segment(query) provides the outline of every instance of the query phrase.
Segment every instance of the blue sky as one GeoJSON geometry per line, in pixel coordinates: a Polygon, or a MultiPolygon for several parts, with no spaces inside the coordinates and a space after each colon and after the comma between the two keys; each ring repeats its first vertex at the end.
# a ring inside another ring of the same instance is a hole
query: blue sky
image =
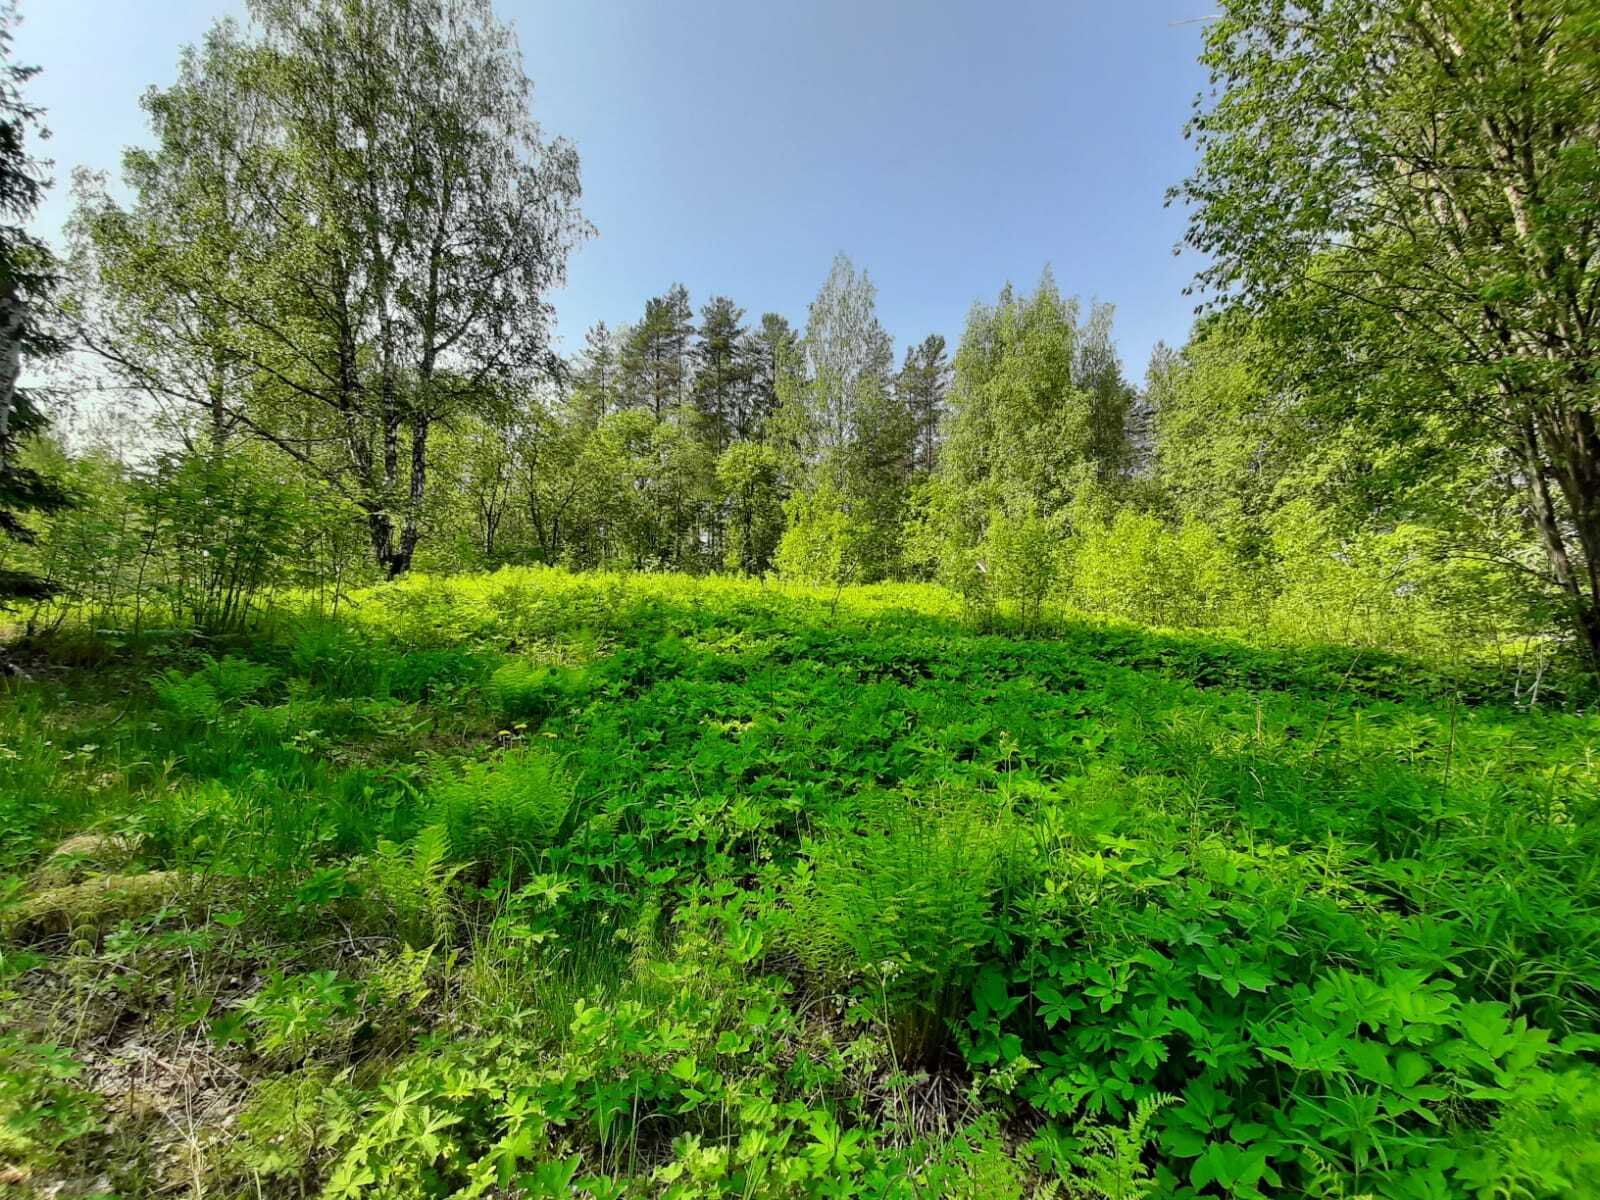
{"type": "MultiPolygon", "coordinates": [[[[716,292],[727,294],[749,311],[779,310],[798,323],[838,250],[869,271],[879,287],[879,314],[900,347],[935,331],[956,342],[972,302],[992,297],[1007,279],[1030,285],[1048,261],[1064,291],[1115,303],[1117,336],[1129,374],[1140,379],[1155,341],[1182,342],[1194,303],[1182,290],[1198,264],[1192,253],[1174,257],[1183,215],[1163,206],[1163,191],[1186,174],[1192,155],[1180,131],[1204,76],[1195,62],[1207,0],[807,0],[784,4],[761,0],[498,0],[497,8],[519,31],[540,124],[575,141],[583,161],[584,210],[600,232],[571,262],[568,288],[555,297],[564,348],[576,349],[593,320],[621,324],[674,281],[685,282],[697,307],[716,292]]],[[[58,185],[38,223],[51,236],[68,211],[65,183],[73,166],[116,169],[122,148],[147,136],[137,98],[148,85],[172,80],[179,44],[195,40],[216,16],[243,8],[226,0],[23,0],[17,55],[44,68],[30,95],[48,108],[58,185]]]]}

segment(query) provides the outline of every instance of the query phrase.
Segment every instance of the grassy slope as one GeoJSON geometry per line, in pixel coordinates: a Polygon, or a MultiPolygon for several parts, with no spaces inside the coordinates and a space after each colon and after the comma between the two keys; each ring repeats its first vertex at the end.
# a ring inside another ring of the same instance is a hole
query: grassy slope
{"type": "Polygon", "coordinates": [[[119,654],[12,689],[0,707],[0,868],[14,875],[5,904],[0,1110],[14,1187],[223,1195],[446,1195],[463,1188],[605,1195],[1016,1195],[1123,1171],[1162,1194],[1459,1196],[1514,1178],[1533,1195],[1590,1195],[1600,1104],[1585,1058],[1600,1027],[1600,730],[1588,716],[1495,707],[1500,682],[1344,650],[1279,652],[1211,639],[1078,623],[1030,639],[977,633],[934,588],[854,589],[839,597],[661,577],[625,580],[532,571],[408,584],[369,595],[338,625],[285,614],[219,668],[176,646],[144,659],[119,654]]]}

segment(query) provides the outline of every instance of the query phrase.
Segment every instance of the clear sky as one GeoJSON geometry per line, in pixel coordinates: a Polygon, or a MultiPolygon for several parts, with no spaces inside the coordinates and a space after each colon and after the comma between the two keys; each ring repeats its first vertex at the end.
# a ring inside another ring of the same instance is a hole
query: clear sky
{"type": "MultiPolygon", "coordinates": [[[[1164,190],[1186,174],[1192,154],[1180,131],[1205,76],[1195,62],[1208,0],[692,0],[497,0],[497,10],[518,29],[541,126],[576,141],[582,161],[584,211],[600,232],[571,261],[569,286],[555,297],[564,349],[580,348],[584,329],[599,318],[614,325],[637,318],[647,297],[683,281],[697,308],[714,293],[727,294],[754,316],[780,310],[798,324],[838,250],[869,271],[879,288],[879,314],[900,348],[932,331],[955,343],[972,302],[992,297],[1007,279],[1031,285],[1047,261],[1065,292],[1115,303],[1118,341],[1131,377],[1140,379],[1155,341],[1182,342],[1194,302],[1182,292],[1198,261],[1172,253],[1182,231],[1182,213],[1162,207],[1164,190]]],[[[179,44],[197,39],[216,16],[243,10],[234,0],[22,0],[17,57],[43,67],[29,94],[47,108],[58,184],[38,223],[52,237],[67,213],[66,181],[76,165],[116,171],[122,147],[148,136],[136,99],[147,86],[172,80],[179,44]]]]}

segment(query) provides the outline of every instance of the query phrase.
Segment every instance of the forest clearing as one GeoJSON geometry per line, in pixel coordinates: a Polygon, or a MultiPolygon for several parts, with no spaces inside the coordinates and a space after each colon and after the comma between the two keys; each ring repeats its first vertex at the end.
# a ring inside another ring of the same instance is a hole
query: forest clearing
{"type": "Polygon", "coordinates": [[[0,1195],[28,1200],[555,1200],[943,1200],[1600,1200],[1600,0],[1267,0],[991,3],[463,0],[0,0],[0,1195]]]}
{"type": "Polygon", "coordinates": [[[492,575],[411,580],[359,595],[338,622],[285,612],[255,636],[201,647],[152,635],[136,658],[84,642],[84,662],[13,691],[0,719],[7,1024],[0,1059],[12,1152],[48,1177],[98,1183],[112,1194],[488,1195],[513,1180],[517,1195],[957,1196],[1223,1194],[1466,1194],[1508,1177],[1580,1196],[1600,1168],[1593,1052],[1600,962],[1600,759],[1588,716],[1506,705],[1484,681],[1373,651],[1287,649],[1081,619],[979,631],[937,587],[884,585],[830,592],[671,576],[588,576],[510,568],[492,575]]]}

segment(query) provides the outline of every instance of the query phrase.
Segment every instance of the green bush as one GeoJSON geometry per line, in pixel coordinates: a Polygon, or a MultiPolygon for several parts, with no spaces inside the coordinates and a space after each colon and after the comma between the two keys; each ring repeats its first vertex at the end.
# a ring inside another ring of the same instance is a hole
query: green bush
{"type": "Polygon", "coordinates": [[[1025,629],[1038,624],[1046,599],[1056,587],[1058,560],[1062,540],[1060,522],[1045,518],[1032,507],[1020,512],[996,511],[992,514],[980,548],[980,558],[995,597],[1013,604],[1025,629]]]}
{"type": "Polygon", "coordinates": [[[220,660],[210,659],[199,670],[186,674],[172,668],[150,681],[161,704],[184,720],[194,722],[214,720],[230,709],[265,689],[278,675],[274,668],[229,655],[220,660]]]}
{"type": "Polygon", "coordinates": [[[574,806],[574,786],[559,760],[551,754],[533,749],[517,749],[490,761],[470,762],[461,771],[448,774],[430,789],[431,821],[443,826],[452,858],[476,864],[485,871],[530,867],[540,851],[557,843],[574,806]]]}
{"type": "Polygon", "coordinates": [[[945,1024],[963,998],[980,949],[991,937],[991,918],[1014,850],[1009,822],[985,803],[894,804],[867,814],[859,827],[835,829],[807,843],[785,890],[789,912],[784,941],[810,975],[829,988],[850,990],[882,1025],[902,1063],[925,1063],[945,1042],[945,1024]]]}
{"type": "Polygon", "coordinates": [[[347,521],[349,514],[322,490],[283,475],[263,449],[247,442],[244,448],[222,456],[194,453],[164,453],[134,493],[152,544],[164,552],[150,556],[152,579],[140,581],[170,606],[172,612],[201,630],[242,629],[267,595],[306,574],[305,548],[325,527],[347,521]]]}
{"type": "Polygon", "coordinates": [[[481,678],[483,666],[478,656],[455,648],[438,648],[413,651],[396,657],[386,667],[387,692],[396,698],[419,701],[448,694],[481,678]]]}
{"type": "Polygon", "coordinates": [[[35,1044],[11,1032],[0,1034],[0,1157],[19,1171],[20,1179],[27,1180],[31,1167],[49,1168],[68,1156],[73,1144],[103,1128],[102,1097],[77,1082],[84,1069],[69,1050],[53,1044],[35,1044]]]}
{"type": "Polygon", "coordinates": [[[786,578],[809,584],[839,587],[863,578],[866,566],[863,560],[863,532],[845,510],[845,500],[833,489],[825,485],[812,494],[796,494],[784,505],[787,523],[772,560],[780,574],[786,578]]]}
{"type": "Polygon", "coordinates": [[[310,620],[297,628],[290,643],[288,657],[290,667],[295,675],[306,680],[319,690],[332,695],[347,696],[368,694],[375,690],[378,680],[380,659],[374,641],[358,629],[333,621],[310,620]]]}
{"type": "Polygon", "coordinates": [[[1123,509],[1107,524],[1091,522],[1080,527],[1071,546],[1069,594],[1074,605],[1086,611],[1106,614],[1154,625],[1203,628],[1226,624],[1251,625],[1246,566],[1235,560],[1210,527],[1193,520],[1173,529],[1152,514],[1123,509]]]}
{"type": "Polygon", "coordinates": [[[585,694],[586,682],[584,671],[563,665],[519,660],[501,665],[490,677],[489,693],[496,710],[506,719],[540,721],[564,706],[577,702],[585,694]]]}

